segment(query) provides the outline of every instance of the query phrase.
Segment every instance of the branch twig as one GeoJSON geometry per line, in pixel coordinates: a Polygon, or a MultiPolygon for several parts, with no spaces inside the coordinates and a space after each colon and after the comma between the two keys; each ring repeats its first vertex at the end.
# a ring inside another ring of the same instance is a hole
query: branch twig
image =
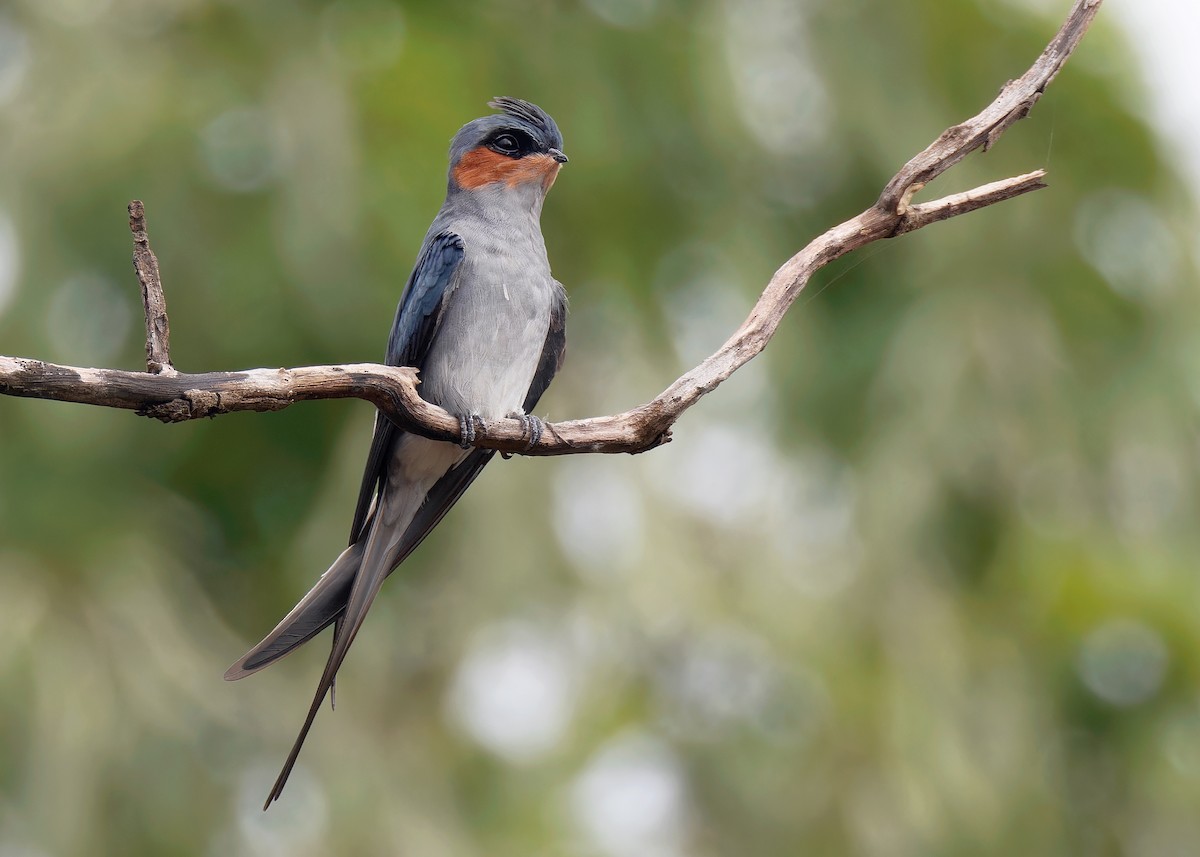
{"type": "MultiPolygon", "coordinates": [[[[855,249],[1045,187],[1042,171],[1006,179],[926,203],[912,204],[914,194],[977,148],[989,148],[1010,125],[1025,117],[1073,52],[1096,15],[1102,0],[1076,0],[1063,27],[1024,76],[1006,84],[993,102],[973,118],[948,129],[896,174],[870,209],[820,235],[776,271],[748,317],[720,349],[648,403],[617,415],[549,424],[538,443],[529,449],[522,424],[516,420],[487,421],[477,428],[475,446],[534,455],[551,455],[581,452],[628,453],[646,451],[669,440],[671,427],[686,410],[764,349],[793,302],[817,270],[855,249]]],[[[130,221],[135,237],[135,260],[146,310],[148,373],[66,367],[29,359],[0,357],[0,393],[131,409],[170,423],[243,410],[277,410],[301,400],[353,397],[369,400],[401,427],[435,439],[459,440],[458,418],[418,397],[416,371],[373,364],[361,364],[189,375],[175,372],[169,361],[167,316],[155,258],[149,248],[141,202],[130,204],[130,221]]]]}
{"type": "Polygon", "coordinates": [[[128,206],[130,228],[134,239],[133,264],[140,283],[146,326],[146,346],[147,368],[149,373],[170,375],[176,373],[169,358],[169,323],[157,258],[150,248],[145,219],[143,202],[134,199],[128,206]]]}

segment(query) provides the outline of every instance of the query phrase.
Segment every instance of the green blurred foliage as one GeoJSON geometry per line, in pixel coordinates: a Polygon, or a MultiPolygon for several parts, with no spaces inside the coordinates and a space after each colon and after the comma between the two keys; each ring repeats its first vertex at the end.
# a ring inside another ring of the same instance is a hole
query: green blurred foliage
{"type": "MultiPolygon", "coordinates": [[[[298,726],[326,653],[322,642],[243,684],[223,684],[220,673],[306,590],[344,543],[373,415],[364,403],[331,402],[168,427],[96,408],[0,399],[0,854],[983,855],[1188,853],[1200,839],[1200,632],[1197,507],[1196,211],[1142,119],[1131,59],[1102,19],[1028,121],[958,167],[925,196],[1048,166],[1050,189],[862,251],[818,274],[766,352],[682,419],[673,443],[646,456],[497,462],[385,590],[341,675],[338,712],[323,712],[282,802],[265,815],[258,808],[298,726]]],[[[775,268],[812,236],[869,205],[898,166],[948,125],[976,111],[1040,52],[1068,4],[1039,16],[999,1],[584,0],[469,4],[183,0],[9,0],[0,22],[0,352],[80,365],[141,366],[141,323],[123,205],[144,198],[166,285],[176,365],[190,371],[380,359],[399,291],[443,191],[447,139],[495,94],[530,98],[557,117],[571,158],[547,204],[544,226],[554,270],[572,295],[568,364],[540,408],[553,419],[612,413],[646,399],[724,341],[775,268]]]]}

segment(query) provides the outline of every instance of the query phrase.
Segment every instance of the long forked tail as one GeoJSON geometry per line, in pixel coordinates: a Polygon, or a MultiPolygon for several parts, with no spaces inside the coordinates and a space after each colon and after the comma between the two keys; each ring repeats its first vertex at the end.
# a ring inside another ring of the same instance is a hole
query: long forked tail
{"type": "MultiPolygon", "coordinates": [[[[457,448],[442,449],[443,444],[412,437],[410,444],[432,444],[432,453],[444,455],[447,469],[432,486],[422,483],[394,486],[382,494],[367,536],[343,552],[318,583],[268,637],[227,671],[226,678],[237,679],[270,664],[307,640],[329,624],[334,623],[333,647],[303,725],[263,808],[278,799],[296,763],[305,740],[368,611],[386,576],[416,548],[494,455],[491,450],[474,450],[464,456],[457,448]]],[[[426,460],[433,456],[424,450],[426,460]]]]}

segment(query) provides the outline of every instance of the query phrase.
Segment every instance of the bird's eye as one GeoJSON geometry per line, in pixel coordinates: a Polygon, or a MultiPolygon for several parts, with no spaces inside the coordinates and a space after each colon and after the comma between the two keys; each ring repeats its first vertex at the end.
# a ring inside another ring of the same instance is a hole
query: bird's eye
{"type": "Polygon", "coordinates": [[[515,154],[519,148],[518,142],[514,135],[510,134],[501,134],[492,141],[492,147],[498,152],[504,154],[515,154]]]}

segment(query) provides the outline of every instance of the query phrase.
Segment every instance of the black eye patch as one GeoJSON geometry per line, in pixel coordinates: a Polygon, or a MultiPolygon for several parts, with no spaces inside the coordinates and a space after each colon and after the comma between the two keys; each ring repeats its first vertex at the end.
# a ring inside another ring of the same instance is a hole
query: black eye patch
{"type": "Polygon", "coordinates": [[[514,158],[520,158],[538,150],[533,140],[527,133],[516,130],[498,131],[485,141],[485,146],[499,154],[514,158]]]}

